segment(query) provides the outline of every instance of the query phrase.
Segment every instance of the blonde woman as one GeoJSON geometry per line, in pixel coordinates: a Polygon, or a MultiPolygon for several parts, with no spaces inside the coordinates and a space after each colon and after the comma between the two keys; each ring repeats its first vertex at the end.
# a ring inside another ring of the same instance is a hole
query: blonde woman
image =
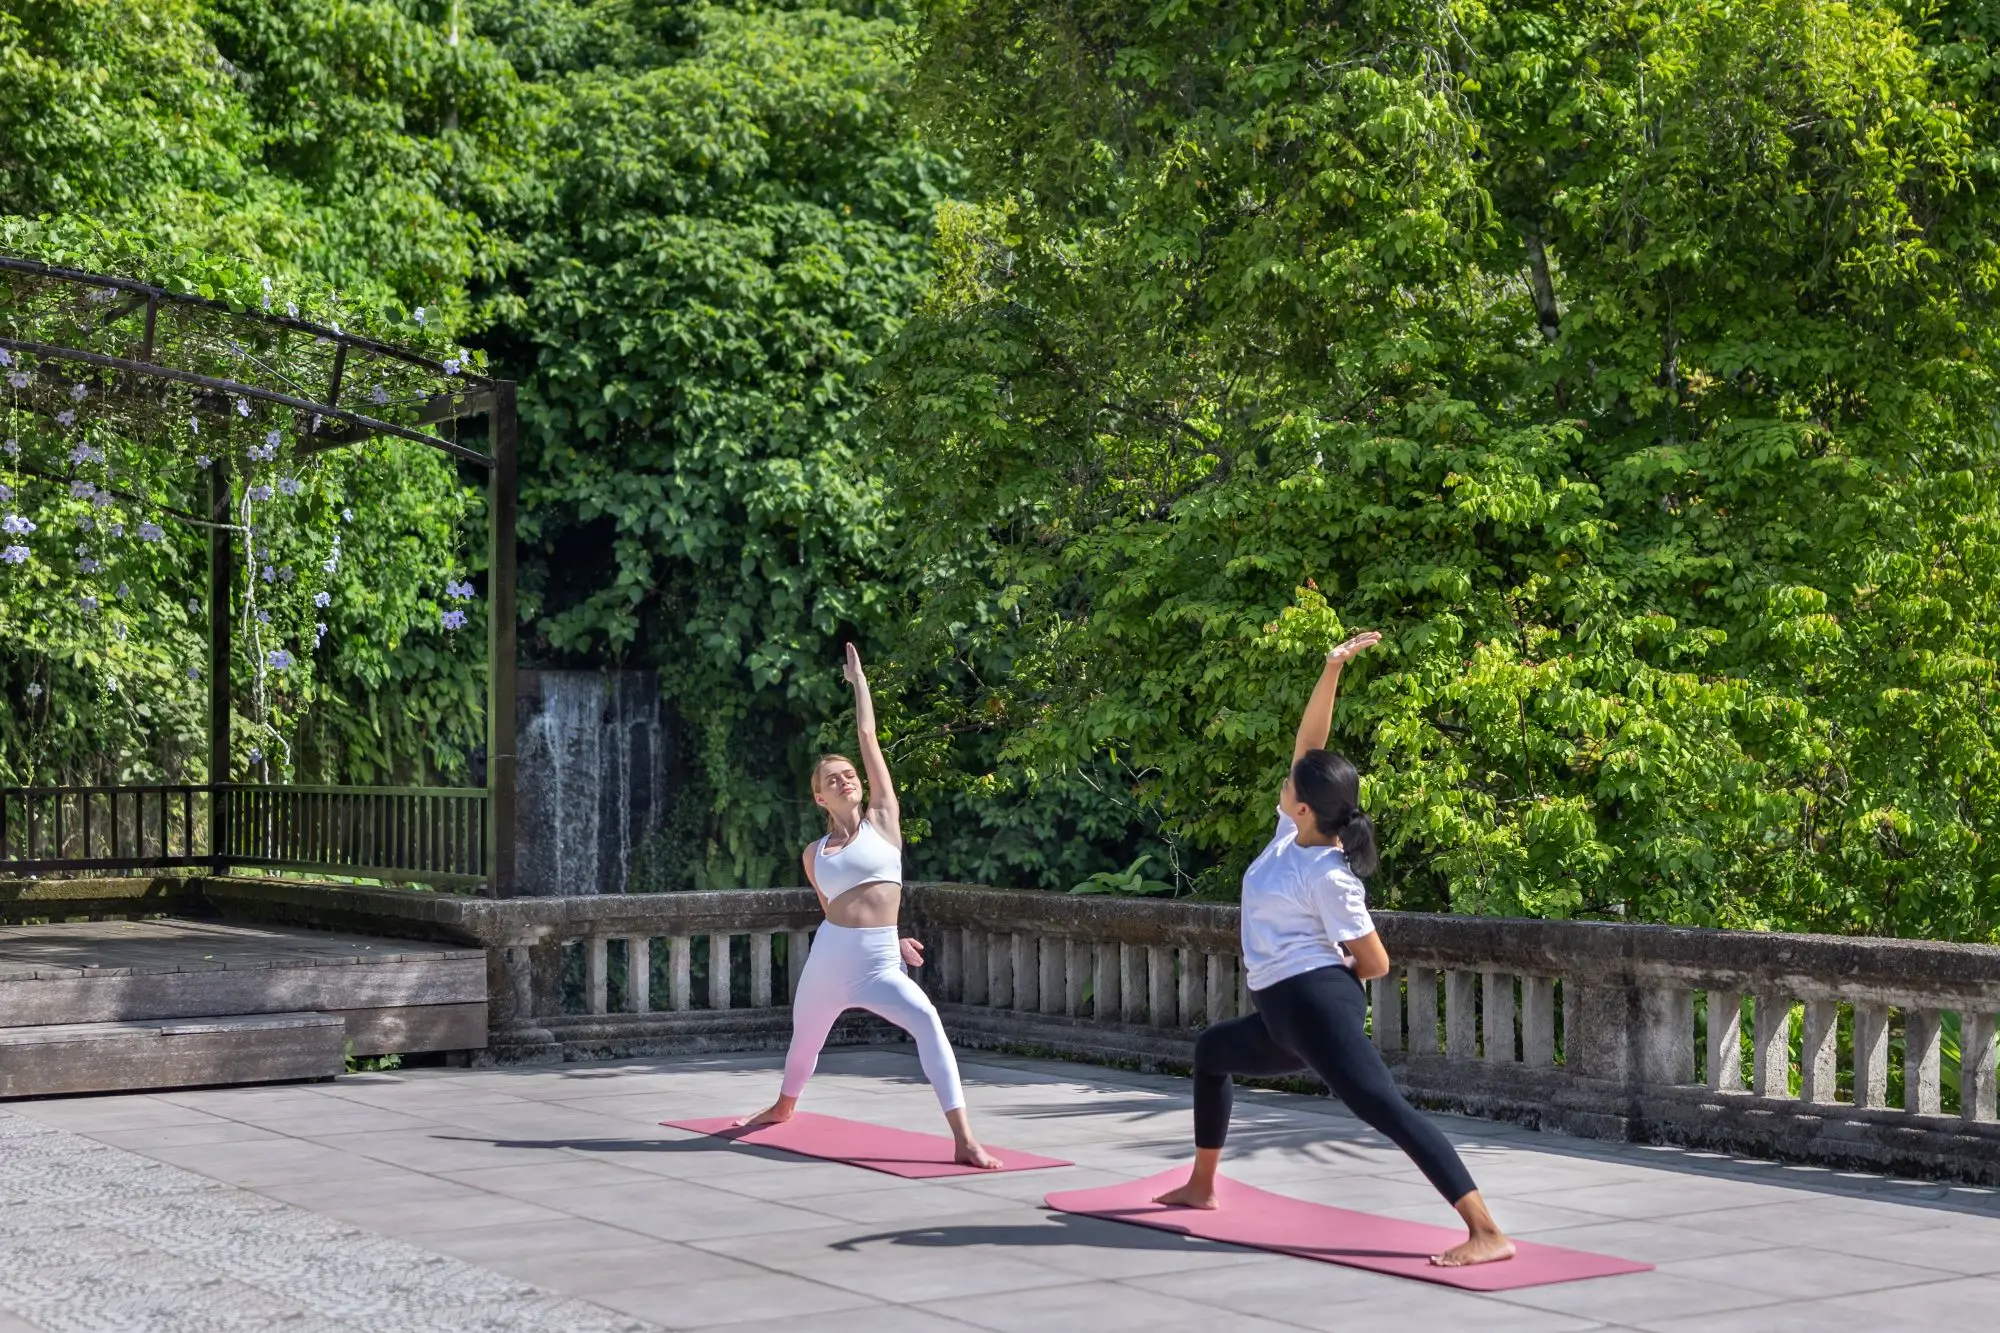
{"type": "Polygon", "coordinates": [[[899,809],[887,763],[878,742],[872,698],[857,650],[846,646],[845,677],[856,692],[857,727],[867,786],[850,758],[832,753],[817,761],[810,776],[814,802],[825,810],[828,832],[803,851],[804,870],[821,901],[826,920],[816,935],[793,1000],[794,1029],[778,1100],[767,1109],[738,1123],[745,1126],[785,1122],[791,1118],[834,1023],[848,1009],[863,1008],[909,1032],[954,1138],[957,1163],[992,1170],[1001,1164],[980,1145],[972,1130],[955,1058],[933,1003],[902,969],[923,964],[922,946],[915,940],[897,938],[902,881],[899,809]]]}

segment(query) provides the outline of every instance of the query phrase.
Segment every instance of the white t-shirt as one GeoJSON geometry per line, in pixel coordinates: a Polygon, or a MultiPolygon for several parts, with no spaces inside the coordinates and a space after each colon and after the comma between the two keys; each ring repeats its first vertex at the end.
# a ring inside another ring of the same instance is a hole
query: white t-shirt
{"type": "Polygon", "coordinates": [[[1241,931],[1247,986],[1256,991],[1317,968],[1345,965],[1346,959],[1340,944],[1375,931],[1366,903],[1365,884],[1348,866],[1341,849],[1297,844],[1298,825],[1281,810],[1275,836],[1246,871],[1242,882],[1241,931]]]}

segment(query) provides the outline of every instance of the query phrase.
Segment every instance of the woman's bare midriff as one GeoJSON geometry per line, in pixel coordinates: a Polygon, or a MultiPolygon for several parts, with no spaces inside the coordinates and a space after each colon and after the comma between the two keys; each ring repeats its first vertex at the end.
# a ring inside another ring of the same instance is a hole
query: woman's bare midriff
{"type": "Polygon", "coordinates": [[[901,885],[886,881],[878,881],[856,887],[841,894],[826,904],[826,918],[832,924],[851,929],[863,929],[897,925],[900,908],[901,885]]]}

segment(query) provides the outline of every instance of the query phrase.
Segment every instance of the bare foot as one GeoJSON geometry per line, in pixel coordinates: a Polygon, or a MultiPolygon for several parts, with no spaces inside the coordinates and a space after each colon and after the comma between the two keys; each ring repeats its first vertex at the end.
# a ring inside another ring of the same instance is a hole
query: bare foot
{"type": "Polygon", "coordinates": [[[1184,1207],[1205,1210],[1215,1210],[1218,1206],[1217,1194],[1212,1187],[1205,1188],[1189,1183],[1156,1197],[1153,1202],[1172,1207],[1184,1207]]]}
{"type": "Polygon", "coordinates": [[[1439,1255],[1432,1256],[1430,1261],[1434,1266],[1445,1267],[1469,1266],[1511,1259],[1515,1254],[1514,1246],[1503,1234],[1492,1232],[1471,1235],[1465,1242],[1439,1255]]]}
{"type": "Polygon", "coordinates": [[[975,1141],[967,1141],[957,1145],[954,1159],[957,1164],[974,1167],[984,1170],[998,1170],[1002,1165],[1001,1161],[992,1155],[975,1141]]]}
{"type": "Polygon", "coordinates": [[[781,1104],[776,1104],[752,1116],[739,1119],[733,1122],[735,1127],[751,1127],[783,1123],[789,1121],[793,1114],[792,1109],[781,1104]]]}

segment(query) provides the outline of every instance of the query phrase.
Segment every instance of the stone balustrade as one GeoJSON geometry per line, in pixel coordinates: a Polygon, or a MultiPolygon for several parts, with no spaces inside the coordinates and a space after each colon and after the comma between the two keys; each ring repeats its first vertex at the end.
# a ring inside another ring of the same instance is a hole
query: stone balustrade
{"type": "MultiPolygon", "coordinates": [[[[1996,1015],[2000,1015],[2000,949],[1919,941],[1715,931],[1656,926],[1382,913],[1376,917],[1395,967],[1372,985],[1372,1036],[1402,1084],[1420,1104],[1594,1137],[1647,1141],[2000,1185],[2000,1123],[1996,1123],[1996,1015]]],[[[488,955],[491,1058],[514,1062],[783,1047],[790,1031],[786,1006],[821,913],[809,889],[498,900],[265,880],[202,880],[203,902],[225,914],[482,946],[488,955]]],[[[915,974],[935,999],[957,1043],[1170,1070],[1188,1068],[1200,1027],[1247,1011],[1235,906],[918,885],[907,890],[904,929],[927,942],[927,964],[915,974]]],[[[835,1033],[834,1041],[893,1038],[878,1021],[858,1015],[835,1033]]]]}

